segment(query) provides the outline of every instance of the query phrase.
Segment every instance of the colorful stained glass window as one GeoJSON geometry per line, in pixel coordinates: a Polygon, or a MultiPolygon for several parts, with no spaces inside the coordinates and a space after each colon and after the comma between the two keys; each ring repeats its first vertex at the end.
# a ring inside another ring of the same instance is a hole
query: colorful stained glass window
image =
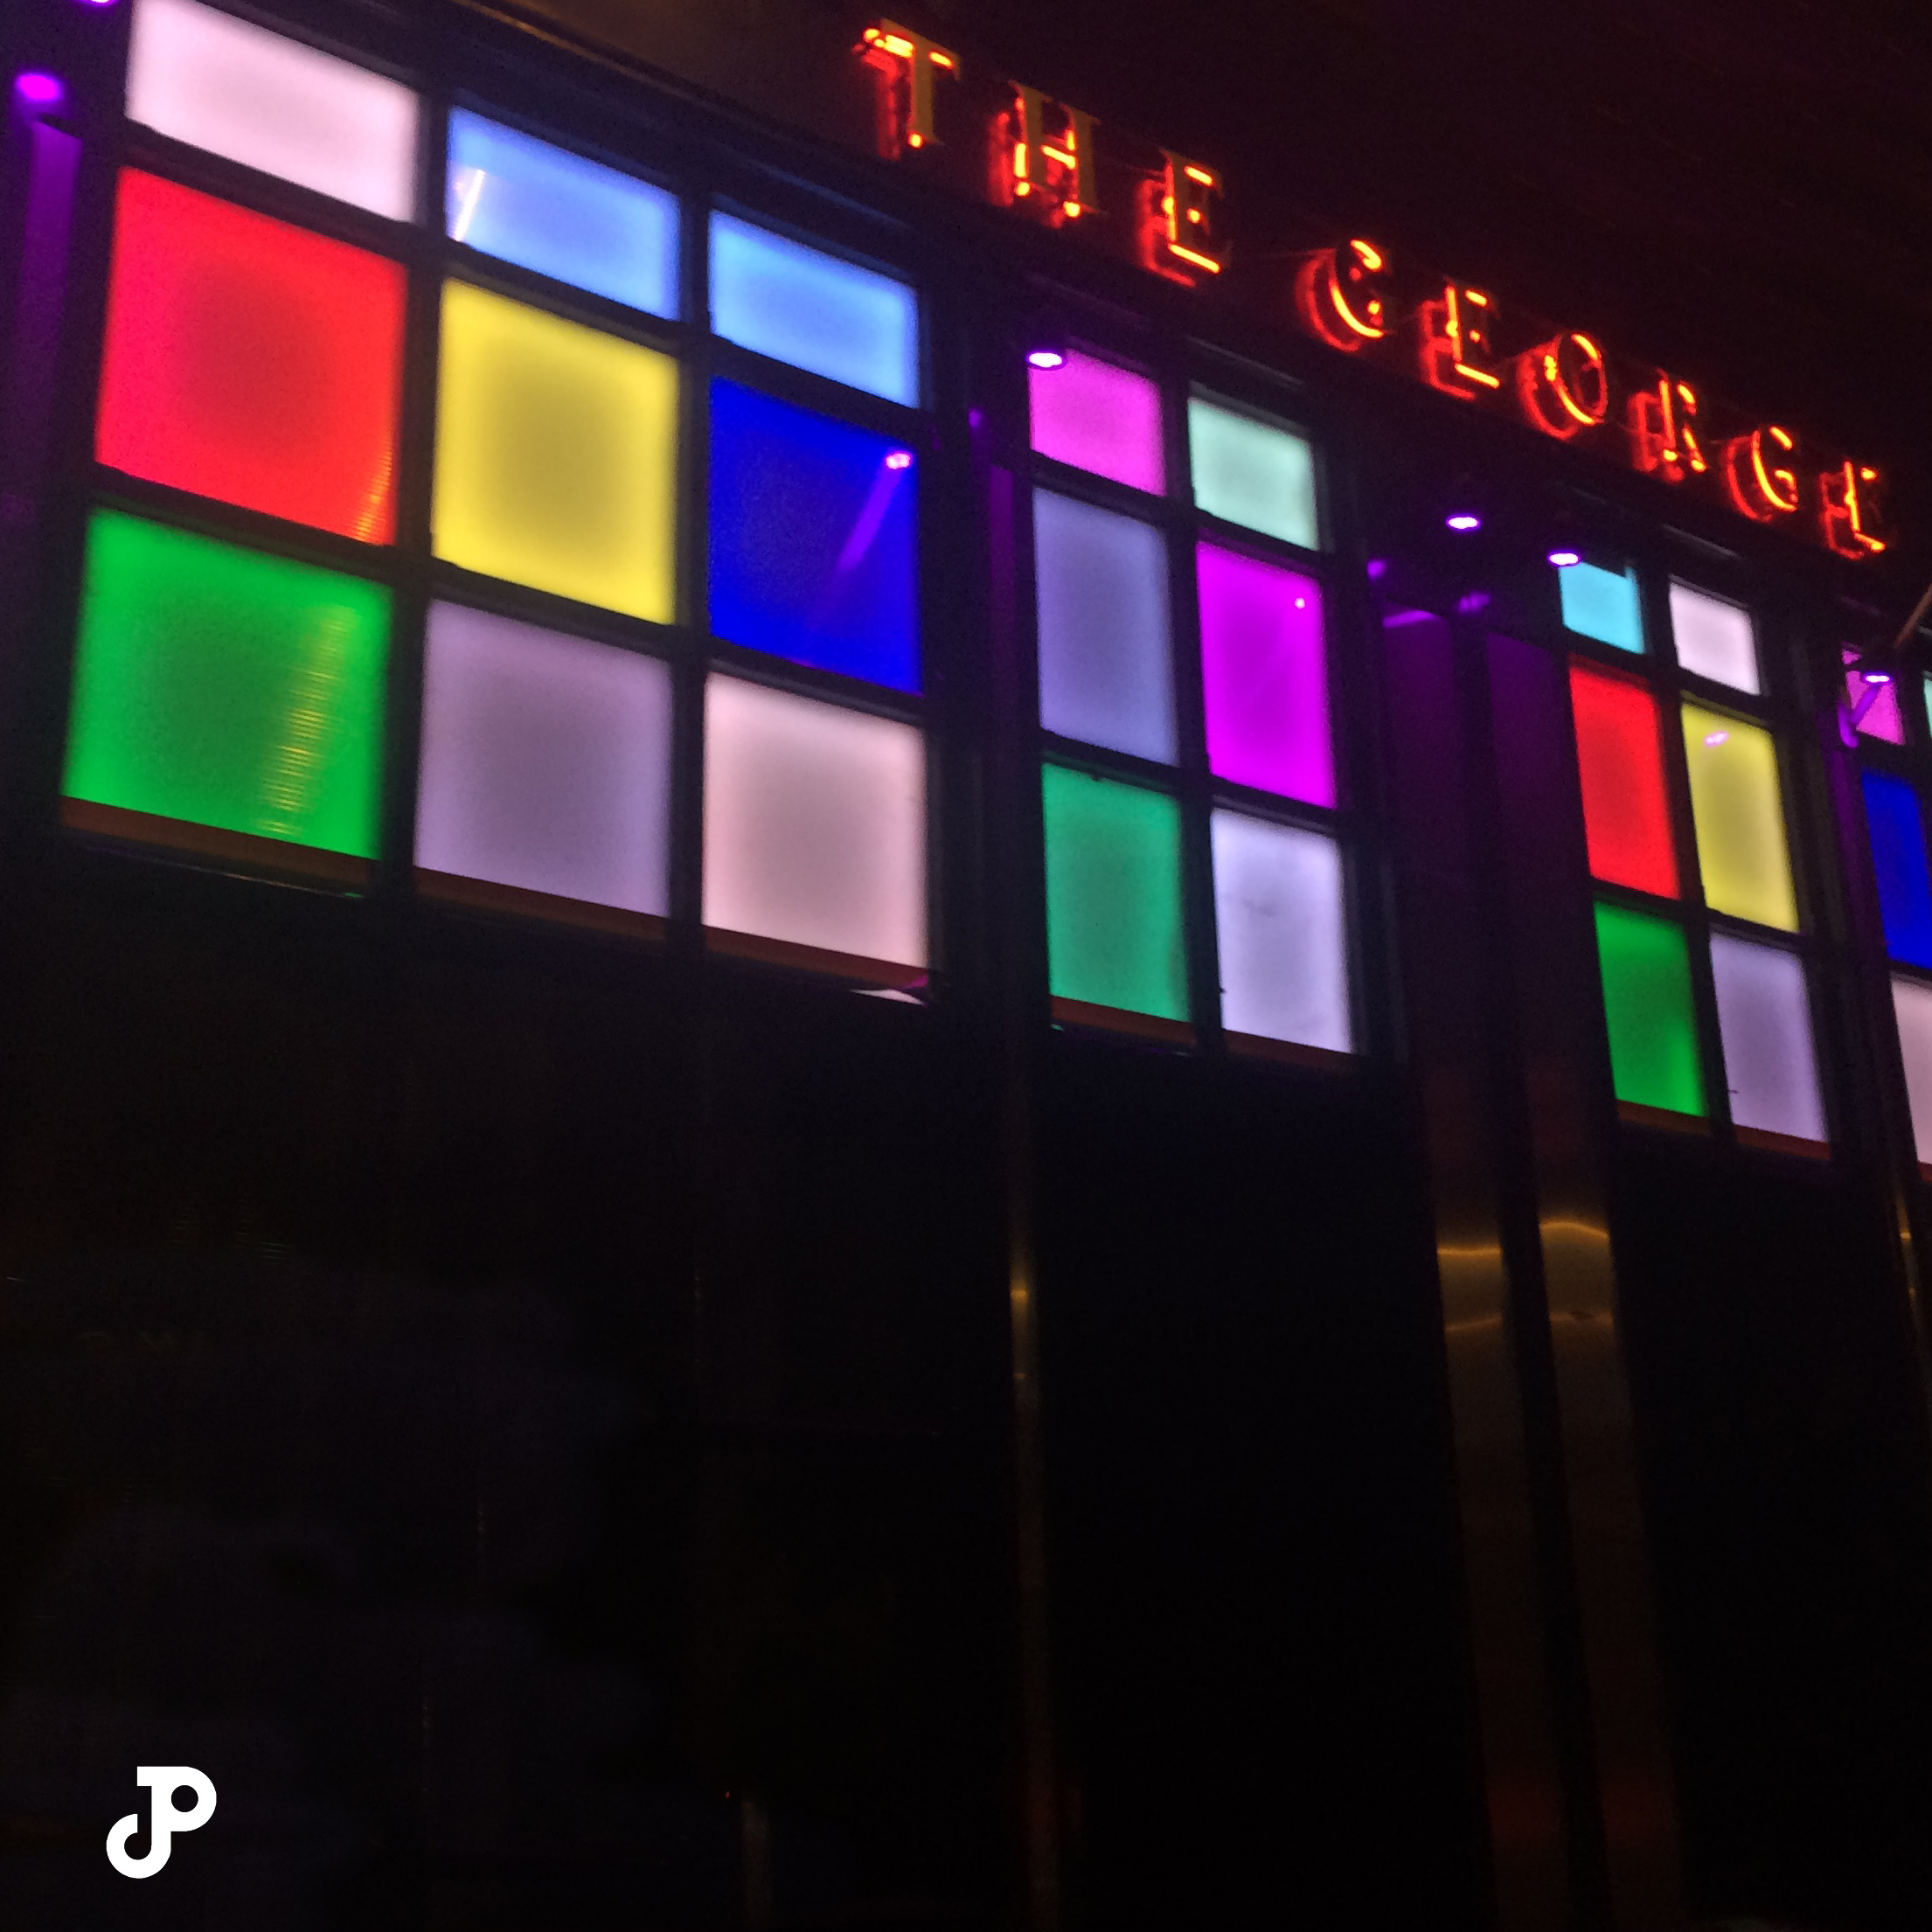
{"type": "Polygon", "coordinates": [[[1028,367],[1032,448],[1045,456],[1156,495],[1165,490],[1165,475],[1160,393],[1153,380],[1079,352],[1069,352],[1060,367],[1028,367]]]}
{"type": "Polygon", "coordinates": [[[1738,606],[1674,580],[1668,594],[1677,659],[1685,671],[1750,694],[1757,695],[1762,688],[1751,614],[1738,606]]]}
{"type": "Polygon", "coordinates": [[[657,659],[454,605],[439,603],[431,609],[427,632],[415,861],[425,871],[652,915],[667,913],[671,684],[669,668],[657,659]]]}
{"type": "Polygon", "coordinates": [[[1634,571],[1612,572],[1582,561],[1557,568],[1562,622],[1567,629],[1581,636],[1626,650],[1643,651],[1644,641],[1637,582],[1634,571]]]}
{"type": "Polygon", "coordinates": [[[1216,810],[1211,822],[1223,1025],[1232,1032],[1345,1052],[1352,1045],[1341,854],[1334,840],[1318,833],[1216,810]]]}
{"type": "Polygon", "coordinates": [[[1192,475],[1195,504],[1205,514],[1313,550],[1319,541],[1313,450],[1304,437],[1196,397],[1189,401],[1188,417],[1192,475]]]}
{"type": "Polygon", "coordinates": [[[653,315],[674,316],[678,313],[679,205],[671,192],[462,109],[450,113],[445,192],[445,227],[451,239],[490,255],[653,315]]]}
{"type": "Polygon", "coordinates": [[[1618,1101],[1695,1115],[1706,1113],[1685,936],[1672,921],[1601,901],[1595,907],[1595,923],[1615,1090],[1618,1101]]]}
{"type": "Polygon", "coordinates": [[[96,430],[96,454],[101,463],[141,477],[370,542],[392,539],[406,284],[400,265],[136,170],[122,174],[96,430]]]}
{"type": "Polygon", "coordinates": [[[1683,727],[1699,857],[1706,900],[1714,911],[1786,930],[1796,929],[1797,914],[1786,838],[1776,749],[1770,733],[1762,726],[1687,704],[1683,708],[1683,727]]]}
{"type": "Polygon", "coordinates": [[[193,0],[136,0],[129,61],[125,110],[130,119],[167,136],[395,220],[407,220],[414,212],[418,108],[415,94],[393,81],[193,0]]]}
{"type": "Polygon", "coordinates": [[[1176,799],[1143,788],[1049,765],[1043,771],[1050,984],[1054,997],[1075,1002],[1185,1022],[1189,1010],[1181,898],[1180,811],[1176,799]]]}
{"type": "Polygon", "coordinates": [[[452,281],[444,287],[433,530],[435,555],[462,567],[657,622],[671,622],[678,369],[672,358],[468,284],[452,281]]]}
{"type": "Polygon", "coordinates": [[[367,858],[375,856],[379,832],[384,685],[390,624],[390,593],[365,581],[103,510],[90,522],[63,791],[77,801],[367,858]]]}
{"type": "Polygon", "coordinates": [[[749,935],[832,956],[817,963],[844,963],[858,976],[901,982],[916,976],[928,960],[926,894],[926,770],[923,739],[914,726],[714,674],[706,688],[703,893],[705,922],[721,935],[749,935]]]}
{"type": "Polygon", "coordinates": [[[1591,872],[1599,879],[1666,897],[1677,896],[1678,881],[1664,776],[1658,706],[1653,693],[1635,683],[1573,662],[1570,678],[1587,842],[1591,872]]]}
{"type": "Polygon", "coordinates": [[[1215,775],[1236,782],[1329,807],[1336,803],[1320,587],[1312,578],[1203,543],[1197,550],[1204,705],[1209,761],[1215,775]]]}
{"type": "Polygon", "coordinates": [[[726,642],[908,692],[920,689],[917,544],[917,466],[909,449],[891,439],[720,379],[712,383],[709,517],[711,629],[726,642]]]}
{"type": "Polygon", "coordinates": [[[1153,525],[1046,491],[1034,492],[1034,512],[1041,723],[1051,733],[1170,764],[1178,755],[1169,616],[1171,594],[1165,539],[1153,525]]]}
{"type": "Polygon", "coordinates": [[[1861,773],[1861,788],[1887,946],[1890,956],[1904,963],[1932,969],[1932,882],[1929,882],[1927,846],[1917,794],[1909,782],[1887,774],[1868,770],[1861,773]]]}
{"type": "Polygon", "coordinates": [[[720,212],[711,219],[711,296],[712,327],[719,336],[750,350],[911,407],[920,401],[918,296],[907,284],[720,212]]]}
{"type": "Polygon", "coordinates": [[[1712,935],[1711,957],[1731,1116],[1737,1126],[1807,1140],[1826,1139],[1803,962],[1790,952],[1720,934],[1712,935]]]}
{"type": "MultiPolygon", "coordinates": [[[[1857,719],[1856,730],[1860,735],[1901,746],[1906,735],[1895,680],[1870,681],[1859,671],[1847,670],[1845,680],[1845,703],[1857,719]]],[[[1845,648],[1840,654],[1846,666],[1857,663],[1859,653],[1845,648]]]]}

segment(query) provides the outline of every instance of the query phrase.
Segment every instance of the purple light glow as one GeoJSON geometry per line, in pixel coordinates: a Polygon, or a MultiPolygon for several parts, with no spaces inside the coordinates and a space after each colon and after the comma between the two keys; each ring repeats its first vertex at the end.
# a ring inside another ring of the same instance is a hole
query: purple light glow
{"type": "Polygon", "coordinates": [[[1033,367],[1028,376],[1033,448],[1047,457],[1152,494],[1161,494],[1165,487],[1159,392],[1152,379],[1074,351],[1051,375],[1033,367]]]}
{"type": "Polygon", "coordinates": [[[1219,777],[1326,807],[1335,803],[1334,768],[1330,738],[1321,595],[1314,580],[1205,544],[1198,548],[1201,645],[1206,729],[1211,767],[1219,777]]]}
{"type": "Polygon", "coordinates": [[[1480,527],[1481,518],[1474,513],[1466,511],[1451,514],[1445,518],[1447,528],[1461,532],[1473,531],[1480,527]]]}
{"type": "Polygon", "coordinates": [[[1859,653],[1845,648],[1840,654],[1845,668],[1845,697],[1850,720],[1857,734],[1902,746],[1906,735],[1895,685],[1882,666],[1866,670],[1859,662],[1859,653]]]}
{"type": "Polygon", "coordinates": [[[1548,552],[1547,560],[1550,565],[1558,567],[1567,567],[1579,564],[1581,560],[1580,553],[1572,549],[1558,548],[1548,552]]]}
{"type": "Polygon", "coordinates": [[[1032,367],[1045,371],[1060,369],[1067,360],[1064,351],[1048,347],[1035,348],[1028,353],[1027,361],[1032,367]]]}
{"type": "Polygon", "coordinates": [[[1387,568],[1386,559],[1373,559],[1367,562],[1366,569],[1368,577],[1371,581],[1379,581],[1386,575],[1387,568]]]}
{"type": "Polygon", "coordinates": [[[14,91],[19,101],[27,108],[37,112],[49,110],[58,106],[64,97],[64,87],[58,78],[44,72],[28,71],[18,73],[14,83],[14,91]]]}

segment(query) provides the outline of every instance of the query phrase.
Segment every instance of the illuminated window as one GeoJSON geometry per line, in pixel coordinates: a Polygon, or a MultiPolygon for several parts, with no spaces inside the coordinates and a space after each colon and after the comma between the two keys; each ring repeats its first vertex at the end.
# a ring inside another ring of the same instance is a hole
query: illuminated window
{"type": "Polygon", "coordinates": [[[1595,913],[1615,1091],[1619,1102],[1695,1116],[1706,1111],[1685,935],[1674,921],[1600,900],[1595,913]]]}
{"type": "Polygon", "coordinates": [[[1313,452],[1310,443],[1301,436],[1196,397],[1187,406],[1194,503],[1207,515],[1311,550],[1318,546],[1313,452]]]}
{"type": "Polygon", "coordinates": [[[400,265],[147,175],[129,170],[121,176],[96,436],[98,460],[129,474],[370,542],[392,539],[405,294],[400,265]]]}
{"type": "Polygon", "coordinates": [[[426,650],[415,858],[436,890],[476,882],[655,916],[667,913],[671,683],[668,668],[657,659],[448,604],[438,604],[429,615],[426,650]]]}
{"type": "Polygon", "coordinates": [[[678,370],[670,357],[467,284],[450,281],[444,288],[433,525],[435,555],[462,567],[647,620],[668,623],[673,615],[673,495],[678,370]]]}
{"type": "Polygon", "coordinates": [[[1669,598],[1672,633],[1678,664],[1687,671],[1755,696],[1761,690],[1754,626],[1748,610],[1673,580],[1670,587],[1669,598]]]}
{"type": "Polygon", "coordinates": [[[1566,629],[1580,636],[1629,651],[1640,652],[1645,648],[1637,579],[1633,572],[1616,573],[1581,561],[1557,568],[1562,622],[1566,629]]]}
{"type": "Polygon", "coordinates": [[[678,311],[678,213],[676,198],[665,191],[459,108],[450,115],[445,198],[446,230],[451,239],[494,257],[651,314],[675,317],[678,311]]]}
{"type": "Polygon", "coordinates": [[[711,629],[727,643],[907,691],[920,685],[916,550],[918,469],[910,451],[895,441],[720,379],[712,383],[709,520],[711,629]]]}
{"type": "Polygon", "coordinates": [[[1813,1043],[1810,1001],[1803,961],[1788,951],[1720,934],[1713,935],[1710,953],[1731,1117],[1739,1128],[1819,1143],[1827,1139],[1813,1043]]]}
{"type": "Polygon", "coordinates": [[[1907,1087],[1916,1156],[1922,1165],[1932,1165],[1932,986],[1895,976],[1892,983],[1893,1001],[1907,1087]]]}
{"type": "MultiPolygon", "coordinates": [[[[1860,735],[1894,745],[1904,745],[1906,735],[1896,681],[1872,683],[1858,670],[1846,670],[1845,680],[1845,702],[1857,721],[1856,729],[1860,735]]],[[[1842,661],[1848,666],[1857,662],[1859,654],[1847,648],[1841,652],[1842,661]]]]}
{"type": "Polygon", "coordinates": [[[911,407],[920,401],[918,299],[906,284],[724,214],[713,214],[711,230],[711,305],[713,328],[719,336],[747,349],[911,407]]]}
{"type": "Polygon", "coordinates": [[[1170,637],[1168,562],[1164,538],[1152,525],[1042,490],[1034,496],[1041,723],[1055,733],[1169,764],[1178,755],[1170,637]]]}
{"type": "Polygon", "coordinates": [[[1150,790],[1048,764],[1043,772],[1050,983],[1054,999],[1185,1023],[1189,1007],[1181,899],[1180,810],[1176,799],[1150,790]]]}
{"type": "Polygon", "coordinates": [[[1796,930],[1797,914],[1788,852],[1776,747],[1764,727],[1687,704],[1683,707],[1683,728],[1693,819],[1706,901],[1715,911],[1782,930],[1796,930]]]}
{"type": "Polygon", "coordinates": [[[1039,455],[1150,494],[1160,494],[1166,489],[1160,392],[1155,381],[1080,352],[1068,352],[1060,365],[1050,369],[1030,365],[1027,371],[1033,449],[1039,455]]]}
{"type": "Polygon", "coordinates": [[[1573,663],[1570,679],[1590,872],[1598,879],[1671,899],[1678,896],[1678,882],[1667,793],[1657,701],[1651,690],[1625,679],[1573,663]]]}
{"type": "Polygon", "coordinates": [[[1233,1032],[1344,1053],[1352,1046],[1341,854],[1336,841],[1317,832],[1255,820],[1224,810],[1213,812],[1211,824],[1223,1025],[1233,1032]]]}
{"type": "Polygon", "coordinates": [[[704,915],[714,947],[756,953],[760,940],[810,957],[806,961],[888,985],[920,978],[928,959],[925,867],[926,777],[923,740],[914,726],[713,674],[705,696],[704,915]]]}
{"type": "Polygon", "coordinates": [[[1932,969],[1932,884],[1929,884],[1927,847],[1917,793],[1908,781],[1872,769],[1860,774],[1866,817],[1887,952],[1897,962],[1932,969]]]}
{"type": "Polygon", "coordinates": [[[250,551],[105,510],[90,521],[63,791],[68,800],[118,815],[68,814],[77,823],[170,843],[178,837],[167,821],[367,859],[376,854],[379,827],[384,682],[390,628],[390,594],[361,580],[250,551]]]}
{"type": "Polygon", "coordinates": [[[410,89],[338,59],[191,0],[136,0],[129,62],[126,103],[129,118],[170,137],[394,220],[407,220],[414,212],[418,101],[410,89]]]}

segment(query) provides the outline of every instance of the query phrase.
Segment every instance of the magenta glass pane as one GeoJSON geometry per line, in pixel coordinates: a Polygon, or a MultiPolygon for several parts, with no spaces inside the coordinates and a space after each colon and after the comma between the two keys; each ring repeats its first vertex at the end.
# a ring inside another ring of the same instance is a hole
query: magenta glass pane
{"type": "Polygon", "coordinates": [[[1151,493],[1163,493],[1165,484],[1159,391],[1153,380],[1076,352],[1069,352],[1061,365],[1047,370],[1028,366],[1033,449],[1051,458],[1151,493]]]}
{"type": "MultiPolygon", "coordinates": [[[[1896,683],[1871,686],[1859,671],[1847,671],[1845,677],[1845,697],[1847,705],[1854,713],[1868,694],[1872,700],[1859,719],[1857,729],[1860,734],[1895,744],[1905,743],[1904,724],[1899,705],[1896,683]]],[[[1847,665],[1856,662],[1859,653],[1846,648],[1840,654],[1847,665]]]]}
{"type": "Polygon", "coordinates": [[[1204,544],[1198,548],[1201,648],[1206,732],[1211,769],[1234,782],[1328,807],[1335,803],[1335,777],[1329,723],[1321,598],[1318,584],[1305,576],[1204,544]]]}

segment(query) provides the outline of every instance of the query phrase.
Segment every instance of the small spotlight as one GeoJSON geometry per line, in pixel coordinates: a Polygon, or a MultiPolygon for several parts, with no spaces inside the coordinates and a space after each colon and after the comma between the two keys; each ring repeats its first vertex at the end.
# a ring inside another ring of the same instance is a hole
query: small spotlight
{"type": "Polygon", "coordinates": [[[913,454],[908,450],[896,449],[887,454],[885,459],[885,468],[896,471],[901,471],[910,468],[914,461],[913,454]]]}
{"type": "Polygon", "coordinates": [[[1716,730],[1706,734],[1703,742],[1708,747],[1719,747],[1728,741],[1730,734],[1727,730],[1716,730]]]}
{"type": "Polygon", "coordinates": [[[1067,358],[1064,351],[1054,345],[1044,344],[1031,349],[1027,355],[1027,361],[1032,367],[1044,371],[1057,369],[1064,365],[1067,358]]]}
{"type": "Polygon", "coordinates": [[[64,97],[65,91],[61,82],[53,75],[39,71],[27,71],[17,74],[14,83],[14,92],[24,106],[35,112],[44,112],[58,107],[64,97]]]}
{"type": "Polygon", "coordinates": [[[1454,532],[1469,532],[1480,528],[1481,518],[1472,511],[1460,511],[1449,515],[1445,519],[1446,526],[1454,532]]]}
{"type": "Polygon", "coordinates": [[[1581,562],[1581,553],[1571,548],[1555,548],[1547,552],[1547,560],[1550,565],[1560,568],[1573,566],[1581,562]]]}
{"type": "Polygon", "coordinates": [[[1883,686],[1891,685],[1895,681],[1894,672],[1886,669],[1859,664],[1853,667],[1866,686],[1883,686]]]}

